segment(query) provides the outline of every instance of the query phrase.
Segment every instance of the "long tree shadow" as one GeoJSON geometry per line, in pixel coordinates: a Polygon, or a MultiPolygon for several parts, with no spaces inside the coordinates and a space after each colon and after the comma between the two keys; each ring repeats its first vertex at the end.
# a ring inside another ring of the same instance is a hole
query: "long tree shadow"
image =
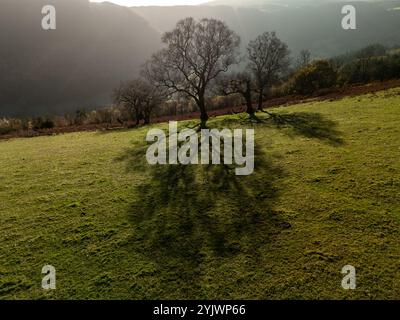
{"type": "Polygon", "coordinates": [[[279,195],[276,183],[283,175],[282,170],[256,146],[255,151],[255,172],[249,176],[236,176],[234,166],[222,165],[163,165],[151,166],[144,162],[145,149],[136,147],[126,151],[120,159],[126,161],[128,170],[143,170],[146,166],[148,170],[148,179],[134,189],[133,202],[128,213],[133,229],[133,243],[141,245],[134,246],[160,266],[158,272],[167,273],[165,277],[171,279],[179,273],[179,279],[185,283],[181,288],[187,294],[194,293],[196,289],[190,286],[199,274],[202,266],[206,261],[217,259],[228,259],[240,254],[246,254],[256,263],[258,252],[276,234],[291,226],[274,209],[274,202],[279,195]]]}
{"type": "MultiPolygon", "coordinates": [[[[133,201],[128,212],[129,220],[132,225],[131,249],[144,255],[157,266],[156,271],[166,284],[157,289],[169,292],[168,283],[180,283],[174,287],[180,297],[201,297],[202,289],[200,285],[195,286],[205,268],[218,268],[218,264],[234,260],[238,255],[244,256],[249,266],[256,267],[261,263],[259,256],[281,231],[292,227],[278,211],[274,209],[279,193],[279,182],[284,173],[272,156],[267,156],[262,146],[255,145],[255,172],[249,176],[235,176],[235,167],[227,165],[161,165],[151,166],[145,160],[147,145],[137,145],[126,151],[119,159],[126,162],[128,171],[142,172],[146,179],[131,192],[133,201]]],[[[275,113],[255,124],[254,127],[265,126],[281,129],[287,134],[317,139],[337,147],[344,143],[336,122],[326,119],[322,114],[299,112],[297,113],[275,113]]],[[[214,124],[220,127],[237,127],[237,119],[224,119],[214,124]]]]}
{"type": "Polygon", "coordinates": [[[283,129],[285,128],[289,129],[288,133],[292,135],[298,135],[310,138],[321,140],[333,146],[339,146],[344,144],[344,140],[342,138],[342,133],[337,129],[338,123],[332,120],[328,119],[323,115],[318,113],[302,112],[297,112],[293,113],[273,113],[268,119],[264,120],[266,124],[270,124],[279,129],[283,129]]]}
{"type": "Polygon", "coordinates": [[[237,125],[238,122],[242,125],[248,125],[270,127],[278,129],[292,137],[301,136],[322,141],[333,146],[339,146],[345,144],[345,142],[342,137],[342,132],[338,128],[338,123],[319,113],[307,112],[295,112],[291,113],[277,112],[265,112],[257,114],[257,121],[245,115],[236,119],[232,118],[226,118],[219,122],[219,126],[226,126],[237,125]]]}

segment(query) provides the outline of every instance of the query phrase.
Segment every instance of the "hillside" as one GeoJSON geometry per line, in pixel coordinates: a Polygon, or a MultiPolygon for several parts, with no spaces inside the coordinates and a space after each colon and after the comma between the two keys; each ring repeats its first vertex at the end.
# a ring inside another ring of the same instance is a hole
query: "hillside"
{"type": "Polygon", "coordinates": [[[0,249],[0,298],[35,299],[294,299],[396,299],[400,294],[399,256],[400,216],[399,206],[400,200],[400,88],[334,101],[314,102],[273,109],[274,117],[261,116],[264,122],[252,125],[241,115],[213,118],[209,125],[216,127],[248,128],[254,126],[256,137],[256,171],[252,176],[239,179],[220,166],[208,168],[200,166],[167,166],[151,168],[142,162],[144,156],[143,141],[149,127],[130,130],[107,132],[77,133],[46,137],[0,141],[0,226],[2,238],[0,249]],[[40,287],[42,265],[51,264],[57,269],[57,290],[45,293],[40,287]],[[357,291],[344,291],[341,286],[341,268],[349,263],[357,268],[357,291]]]}
{"type": "Polygon", "coordinates": [[[160,43],[159,34],[147,24],[145,20],[132,12],[127,8],[107,3],[101,4],[90,3],[86,0],[1,0],[0,9],[0,116],[16,116],[58,114],[74,111],[78,108],[92,108],[110,103],[111,90],[122,81],[133,78],[150,54],[158,48],[160,43]],[[43,31],[41,27],[42,7],[48,4],[54,5],[57,11],[57,30],[43,31]]]}
{"type": "Polygon", "coordinates": [[[258,35],[266,31],[277,31],[279,37],[287,43],[294,56],[304,49],[309,49],[315,57],[330,57],[358,49],[373,43],[379,43],[392,46],[400,43],[400,36],[398,32],[400,28],[400,10],[387,10],[400,6],[400,1],[384,1],[372,2],[360,1],[352,2],[357,11],[357,30],[343,30],[341,26],[343,2],[327,1],[295,1],[280,2],[279,7],[276,1],[264,1],[265,6],[251,6],[252,2],[242,1],[241,6],[233,7],[226,4],[235,4],[235,1],[216,2],[227,5],[203,5],[194,7],[187,6],[175,7],[132,7],[133,11],[144,18],[156,29],[162,32],[172,29],[177,20],[190,16],[200,19],[206,17],[218,18],[223,20],[242,37],[244,46],[258,35]],[[290,4],[284,6],[285,2],[290,4]]]}

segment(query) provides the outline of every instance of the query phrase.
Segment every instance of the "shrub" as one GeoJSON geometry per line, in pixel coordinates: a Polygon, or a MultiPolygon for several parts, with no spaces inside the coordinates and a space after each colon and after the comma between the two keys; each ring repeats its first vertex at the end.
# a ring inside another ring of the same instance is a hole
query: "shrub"
{"type": "Polygon", "coordinates": [[[74,121],[75,125],[80,125],[84,124],[84,123],[87,118],[87,114],[85,110],[83,109],[78,109],[77,111],[76,109],[74,121]]]}
{"type": "Polygon", "coordinates": [[[291,83],[291,93],[307,95],[322,89],[330,88],[335,86],[337,81],[338,76],[337,73],[332,66],[327,60],[319,60],[314,62],[310,65],[306,67],[299,70],[293,77],[290,81],[291,83]]]}
{"type": "Polygon", "coordinates": [[[0,127],[0,135],[4,135],[9,134],[16,131],[15,129],[8,127],[0,127]]]}
{"type": "Polygon", "coordinates": [[[342,84],[367,83],[373,81],[381,81],[389,79],[400,78],[400,55],[395,54],[386,56],[357,59],[346,64],[340,69],[340,73],[339,82],[342,84]]]}
{"type": "Polygon", "coordinates": [[[53,121],[50,119],[46,119],[42,122],[41,127],[41,129],[51,129],[55,127],[53,126],[55,126],[53,121]]]}
{"type": "Polygon", "coordinates": [[[40,117],[36,117],[38,118],[33,119],[32,124],[34,130],[46,129],[50,129],[55,127],[54,123],[50,118],[44,119],[40,117]]]}

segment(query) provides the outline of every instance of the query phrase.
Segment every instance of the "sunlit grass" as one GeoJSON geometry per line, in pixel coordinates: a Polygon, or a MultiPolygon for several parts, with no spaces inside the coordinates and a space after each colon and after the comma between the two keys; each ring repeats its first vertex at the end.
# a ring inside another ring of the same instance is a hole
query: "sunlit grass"
{"type": "Polygon", "coordinates": [[[264,121],[258,124],[247,121],[243,115],[214,118],[209,124],[216,127],[255,128],[258,163],[254,176],[239,178],[217,167],[210,169],[200,166],[151,168],[139,161],[147,128],[101,133],[77,133],[0,142],[0,223],[1,235],[0,258],[0,294],[1,298],[68,299],[229,299],[280,299],[284,298],[329,299],[398,298],[400,293],[399,248],[400,226],[400,89],[331,102],[317,102],[273,109],[276,119],[259,114],[264,121]],[[41,267],[52,264],[57,269],[57,289],[48,293],[41,289],[41,267]],[[349,263],[357,268],[357,290],[343,291],[341,268],[349,263]]]}

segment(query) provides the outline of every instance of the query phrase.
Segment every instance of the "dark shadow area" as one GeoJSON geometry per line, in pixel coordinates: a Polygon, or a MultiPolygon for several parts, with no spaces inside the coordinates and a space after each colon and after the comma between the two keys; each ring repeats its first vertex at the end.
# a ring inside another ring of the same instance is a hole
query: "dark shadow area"
{"type": "Polygon", "coordinates": [[[325,117],[324,115],[317,113],[302,112],[288,113],[281,113],[264,111],[257,114],[255,118],[251,118],[247,114],[243,114],[236,118],[225,118],[218,122],[218,127],[234,127],[238,124],[251,126],[255,128],[262,126],[270,127],[279,129],[283,132],[291,137],[301,136],[304,137],[319,140],[334,146],[339,146],[345,144],[345,142],[342,137],[342,133],[337,129],[338,123],[325,117]]]}
{"type": "Polygon", "coordinates": [[[158,272],[166,273],[165,277],[173,281],[173,276],[185,283],[180,290],[193,293],[197,289],[190,287],[199,274],[203,264],[211,260],[218,264],[219,259],[229,259],[241,253],[249,257],[249,263],[257,263],[258,252],[263,246],[271,241],[272,236],[291,226],[273,208],[275,199],[279,196],[276,181],[283,176],[282,170],[255,145],[255,172],[249,176],[235,176],[235,166],[221,165],[161,165],[149,166],[145,160],[146,148],[136,146],[127,152],[118,160],[127,162],[127,170],[148,170],[148,180],[136,187],[132,196],[134,200],[128,213],[133,228],[132,249],[148,256],[159,266],[158,272]]]}
{"type": "Polygon", "coordinates": [[[337,122],[333,121],[318,113],[298,112],[293,113],[271,113],[269,118],[263,120],[266,125],[272,125],[279,129],[289,128],[288,134],[295,136],[302,136],[323,141],[334,146],[339,146],[344,144],[344,140],[342,138],[342,133],[337,128],[337,122]]]}
{"type": "MultiPolygon", "coordinates": [[[[249,176],[236,176],[234,165],[148,165],[146,158],[147,145],[141,144],[128,149],[118,160],[126,162],[128,171],[141,172],[147,177],[132,192],[132,202],[128,214],[132,227],[131,251],[142,253],[157,265],[156,274],[167,282],[180,283],[174,288],[179,291],[179,296],[188,297],[200,297],[201,287],[192,286],[202,274],[204,268],[217,268],[221,264],[234,259],[239,256],[244,257],[249,267],[257,268],[260,263],[259,256],[274,240],[275,236],[291,226],[274,206],[279,196],[279,182],[284,174],[273,157],[263,152],[263,147],[255,145],[255,172],[249,176]]],[[[231,127],[236,129],[239,122],[248,123],[252,122],[252,127],[265,126],[281,129],[290,136],[301,136],[320,140],[336,147],[344,143],[335,123],[318,113],[303,113],[284,114],[271,113],[264,117],[259,115],[256,122],[245,116],[234,119],[227,118],[217,122],[218,129],[231,127]]]]}

